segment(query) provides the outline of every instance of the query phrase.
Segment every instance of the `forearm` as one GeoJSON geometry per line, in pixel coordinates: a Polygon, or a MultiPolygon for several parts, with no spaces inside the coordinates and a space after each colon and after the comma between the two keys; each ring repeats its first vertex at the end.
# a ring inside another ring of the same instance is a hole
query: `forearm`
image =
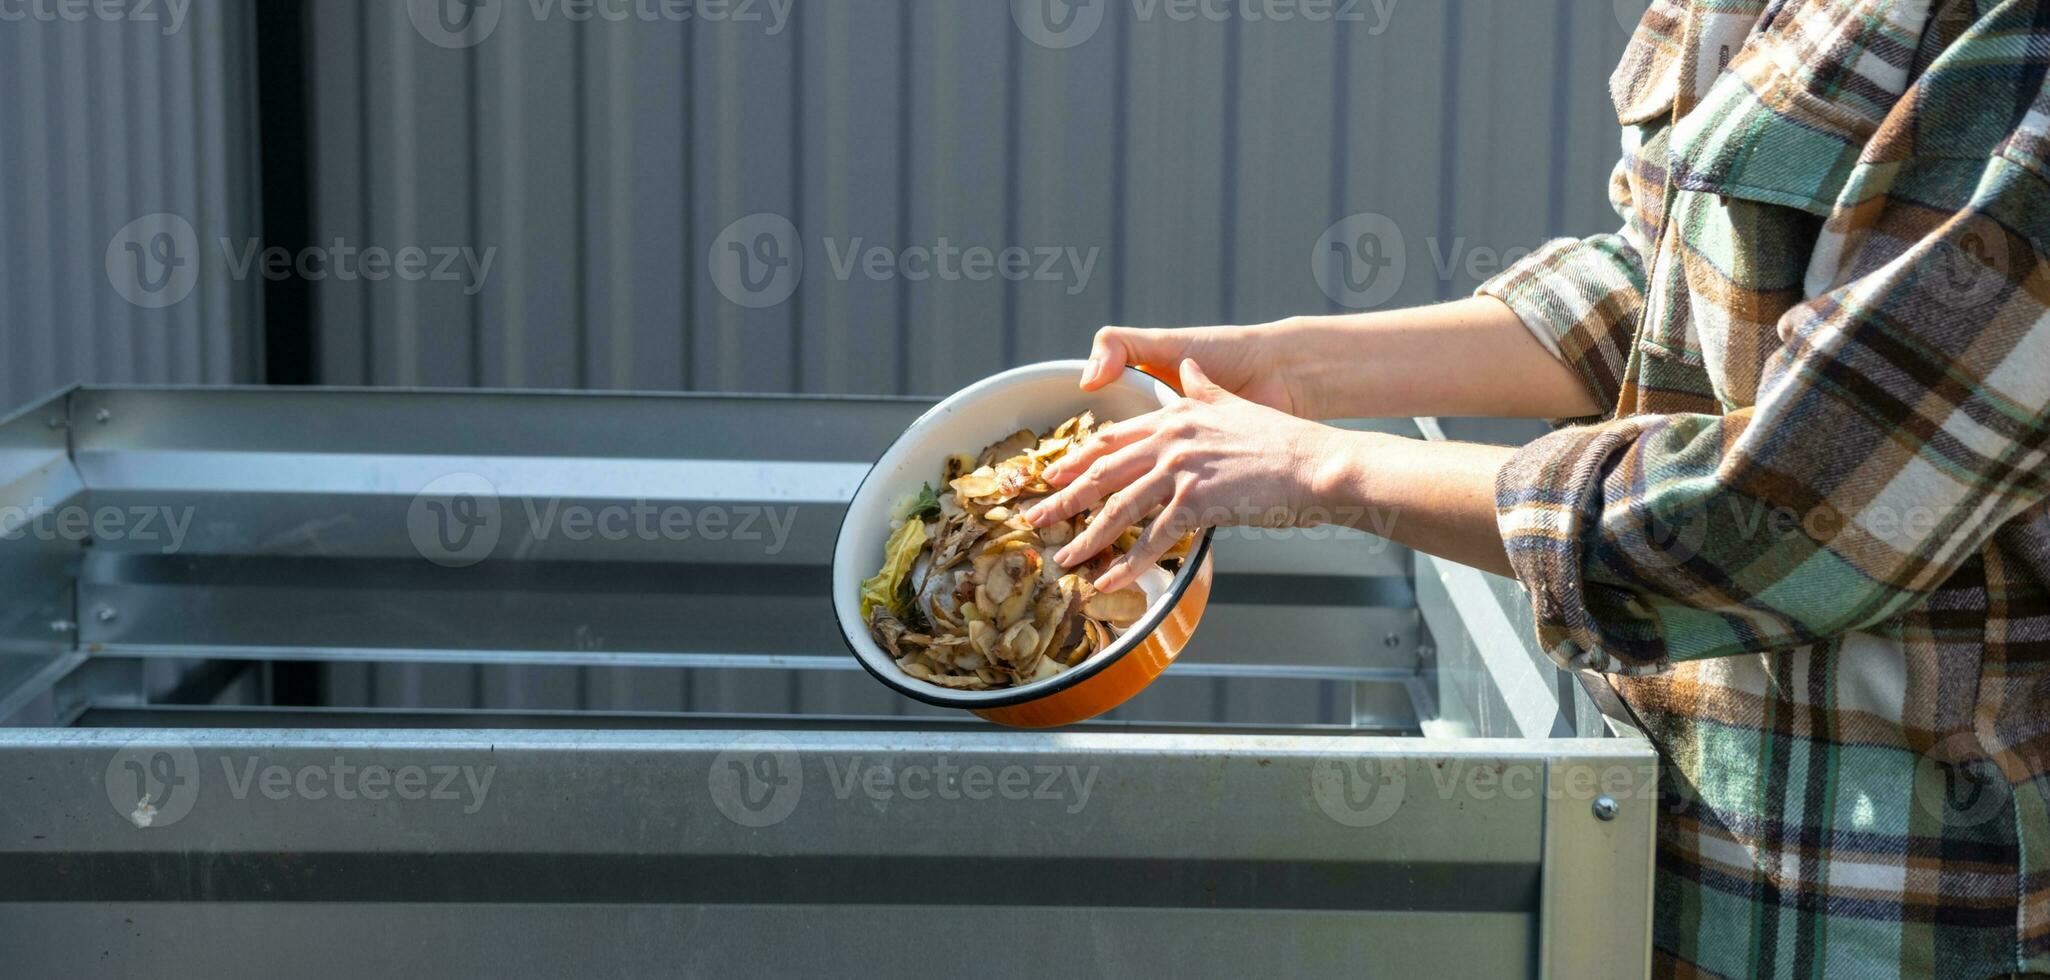
{"type": "Polygon", "coordinates": [[[1424,552],[1504,576],[1513,576],[1496,522],[1495,475],[1513,453],[1511,448],[1473,444],[1428,442],[1386,435],[1333,429],[1320,453],[1321,461],[1311,481],[1313,497],[1333,514],[1354,515],[1347,523],[1424,552]]]}
{"type": "Polygon", "coordinates": [[[1292,318],[1267,328],[1275,331],[1281,368],[1305,417],[1325,419],[1418,416],[1565,418],[1597,414],[1602,410],[1574,371],[1545,349],[1509,307],[1490,296],[1400,310],[1292,318]]]}

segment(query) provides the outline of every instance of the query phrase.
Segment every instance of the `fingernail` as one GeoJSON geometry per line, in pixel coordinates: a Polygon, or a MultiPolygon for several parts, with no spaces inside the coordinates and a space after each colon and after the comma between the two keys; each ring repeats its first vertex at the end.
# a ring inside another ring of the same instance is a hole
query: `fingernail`
{"type": "Polygon", "coordinates": [[[1073,548],[1063,548],[1053,557],[1056,564],[1064,568],[1072,567],[1073,565],[1071,552],[1073,548]]]}
{"type": "Polygon", "coordinates": [[[1083,374],[1083,382],[1086,383],[1095,379],[1100,369],[1100,360],[1096,355],[1091,355],[1088,359],[1083,374]]]}
{"type": "Polygon", "coordinates": [[[1023,516],[1027,523],[1036,526],[1039,522],[1039,516],[1044,508],[1040,505],[1036,505],[1024,511],[1023,516]]]}
{"type": "Polygon", "coordinates": [[[1113,592],[1118,590],[1113,587],[1116,579],[1123,573],[1127,563],[1121,558],[1109,567],[1092,585],[1100,592],[1113,592]]]}

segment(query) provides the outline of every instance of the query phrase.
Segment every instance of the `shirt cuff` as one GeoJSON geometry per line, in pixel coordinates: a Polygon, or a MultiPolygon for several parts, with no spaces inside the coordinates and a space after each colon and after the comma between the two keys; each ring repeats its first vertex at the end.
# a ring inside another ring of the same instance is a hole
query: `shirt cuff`
{"type": "Polygon", "coordinates": [[[1497,523],[1511,566],[1531,596],[1539,645],[1563,668],[1627,674],[1650,674],[1665,670],[1670,660],[1656,612],[1638,594],[1602,583],[1589,567],[1590,556],[1600,547],[1605,481],[1613,457],[1627,449],[1642,433],[1643,419],[1627,418],[1611,422],[1562,428],[1520,448],[1496,474],[1497,523]]]}

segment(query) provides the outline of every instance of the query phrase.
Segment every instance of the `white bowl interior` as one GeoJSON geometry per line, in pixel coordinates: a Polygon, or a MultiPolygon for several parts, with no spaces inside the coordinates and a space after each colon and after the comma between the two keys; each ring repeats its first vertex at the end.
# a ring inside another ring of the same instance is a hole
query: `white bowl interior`
{"type": "MultiPolygon", "coordinates": [[[[835,614],[851,648],[876,672],[962,707],[985,701],[1014,700],[1036,688],[1057,683],[1074,671],[1088,671],[1092,663],[1105,662],[1135,638],[1130,634],[1080,667],[1029,684],[992,691],[962,691],[929,684],[902,673],[890,656],[872,639],[858,609],[859,584],[881,567],[893,506],[928,482],[937,489],[944,459],[953,452],[973,453],[1022,427],[1041,431],[1087,409],[1103,420],[1125,420],[1156,409],[1177,397],[1166,385],[1133,369],[1099,390],[1085,393],[1078,388],[1084,361],[1066,359],[1023,366],[993,376],[952,395],[921,417],[875,465],[852,500],[835,550],[832,583],[835,614]]],[[[1169,580],[1162,576],[1146,585],[1156,607],[1163,600],[1169,580]]]]}

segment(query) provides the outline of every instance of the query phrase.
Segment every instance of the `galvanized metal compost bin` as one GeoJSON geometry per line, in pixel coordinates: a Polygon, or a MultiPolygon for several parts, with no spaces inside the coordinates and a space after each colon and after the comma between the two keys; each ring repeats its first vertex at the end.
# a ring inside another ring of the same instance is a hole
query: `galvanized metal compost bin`
{"type": "Polygon", "coordinates": [[[825,582],[842,506],[868,463],[927,403],[906,399],[94,387],[70,390],[0,425],[0,953],[8,976],[748,975],[1643,976],[1648,965],[1655,760],[1646,741],[1610,731],[1577,685],[1533,652],[1518,588],[1352,531],[1221,532],[1214,599],[1189,653],[1154,687],[1104,719],[1054,732],[1007,731],[895,696],[858,669],[837,638],[825,582]]]}

